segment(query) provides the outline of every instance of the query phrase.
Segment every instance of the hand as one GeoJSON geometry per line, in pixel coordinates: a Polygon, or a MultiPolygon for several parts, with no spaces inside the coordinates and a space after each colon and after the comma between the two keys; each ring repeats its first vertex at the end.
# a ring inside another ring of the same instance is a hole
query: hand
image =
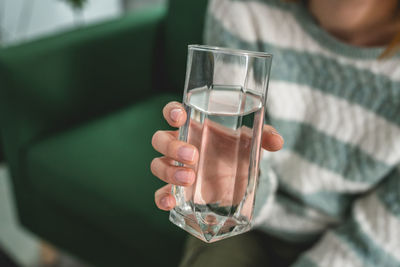
{"type": "MultiPolygon", "coordinates": [[[[195,170],[197,166],[199,158],[199,153],[197,148],[200,144],[201,137],[203,134],[203,142],[206,135],[207,142],[212,145],[207,146],[208,150],[206,155],[214,155],[202,160],[199,165],[205,166],[206,164],[207,168],[200,168],[198,175],[202,178],[201,193],[194,196],[195,201],[207,203],[213,203],[214,199],[232,201],[232,194],[240,199],[246,185],[241,186],[237,186],[247,181],[248,162],[242,161],[237,170],[232,168],[232,153],[239,154],[250,155],[251,130],[246,127],[242,127],[240,137],[232,131],[211,121],[205,121],[201,131],[201,125],[192,120],[190,127],[189,140],[190,144],[178,140],[178,131],[158,131],[153,135],[152,142],[153,148],[165,156],[154,159],[151,164],[151,170],[153,174],[168,184],[155,192],[155,202],[158,208],[165,210],[171,210],[176,204],[175,198],[171,193],[171,185],[189,186],[193,184],[195,180],[195,170]],[[233,171],[238,171],[237,180],[232,183],[232,177],[235,178],[233,171]],[[175,161],[181,162],[185,166],[175,166],[175,161]],[[236,153],[238,148],[241,153],[236,153]],[[215,188],[221,188],[220,192],[215,188]],[[208,131],[203,131],[205,127],[208,131]],[[241,142],[237,142],[239,138],[241,142]]],[[[163,112],[164,117],[172,127],[181,127],[186,121],[187,115],[181,103],[171,102],[164,107],[163,112]]],[[[264,125],[261,144],[263,148],[269,151],[277,151],[282,148],[284,141],[274,128],[268,125],[264,125]]]]}

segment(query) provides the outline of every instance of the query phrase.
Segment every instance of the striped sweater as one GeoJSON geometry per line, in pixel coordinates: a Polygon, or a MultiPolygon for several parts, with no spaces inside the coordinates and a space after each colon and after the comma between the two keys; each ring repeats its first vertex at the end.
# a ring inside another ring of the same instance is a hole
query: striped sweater
{"type": "Polygon", "coordinates": [[[384,48],[359,48],[340,42],[319,27],[302,4],[287,3],[277,0],[212,0],[209,5],[206,21],[205,42],[211,45],[269,52],[274,55],[267,105],[269,122],[284,136],[285,144],[283,151],[264,154],[257,198],[255,222],[256,227],[280,238],[296,242],[307,240],[318,240],[313,248],[302,255],[293,266],[355,267],[362,266],[400,266],[400,55],[381,61],[376,59],[384,48]]]}

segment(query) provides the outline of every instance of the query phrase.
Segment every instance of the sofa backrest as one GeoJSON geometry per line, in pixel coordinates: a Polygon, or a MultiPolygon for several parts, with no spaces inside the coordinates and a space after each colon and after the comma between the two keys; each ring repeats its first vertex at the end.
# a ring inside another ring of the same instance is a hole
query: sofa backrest
{"type": "Polygon", "coordinates": [[[161,80],[155,73],[156,67],[163,67],[169,88],[181,95],[185,76],[187,45],[193,43],[202,43],[203,27],[207,0],[170,0],[168,8],[151,8],[146,11],[142,11],[111,21],[69,32],[0,50],[0,135],[4,141],[5,154],[10,161],[15,162],[18,151],[29,143],[60,130],[74,126],[95,117],[130,104],[157,93],[155,84],[161,80]],[[165,62],[159,65],[159,59],[165,62]]]}
{"type": "Polygon", "coordinates": [[[6,156],[10,164],[16,162],[20,150],[31,142],[53,133],[79,124],[90,119],[120,108],[153,94],[153,56],[155,51],[160,49],[158,40],[166,12],[166,8],[153,8],[138,13],[134,13],[115,20],[63,33],[7,48],[0,49],[0,128],[6,156]]]}
{"type": "Polygon", "coordinates": [[[203,44],[203,31],[207,4],[208,0],[170,0],[169,3],[166,21],[166,37],[165,41],[166,55],[166,66],[170,65],[172,67],[168,68],[168,76],[171,82],[171,86],[176,87],[177,92],[182,93],[183,89],[186,68],[187,46],[190,44],[203,44]]]}

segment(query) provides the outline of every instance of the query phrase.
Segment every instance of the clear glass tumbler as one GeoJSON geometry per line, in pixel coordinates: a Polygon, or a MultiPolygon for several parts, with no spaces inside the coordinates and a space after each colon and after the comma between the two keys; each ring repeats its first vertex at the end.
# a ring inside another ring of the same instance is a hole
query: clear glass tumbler
{"type": "Polygon", "coordinates": [[[195,183],[189,187],[173,186],[172,192],[176,199],[177,206],[170,212],[170,221],[202,240],[206,242],[213,242],[245,232],[250,230],[255,200],[255,194],[258,183],[262,131],[264,122],[264,112],[272,55],[265,53],[230,49],[198,45],[189,45],[186,79],[183,101],[188,117],[185,125],[180,128],[179,139],[197,147],[199,151],[199,160],[197,165],[188,167],[194,169],[196,176],[195,183]]]}

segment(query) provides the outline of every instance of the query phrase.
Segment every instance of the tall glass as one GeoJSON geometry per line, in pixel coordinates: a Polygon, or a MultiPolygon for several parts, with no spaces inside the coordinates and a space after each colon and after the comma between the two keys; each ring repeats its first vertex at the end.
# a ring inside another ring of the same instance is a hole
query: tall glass
{"type": "Polygon", "coordinates": [[[195,183],[189,187],[173,186],[172,192],[176,199],[177,205],[170,213],[170,221],[202,240],[206,242],[213,242],[248,231],[251,227],[252,218],[258,181],[262,131],[264,122],[264,113],[272,55],[265,53],[196,45],[190,45],[188,52],[187,71],[183,101],[188,117],[185,125],[180,128],[179,139],[197,147],[199,151],[199,160],[196,166],[185,166],[192,168],[196,174],[195,183]]]}

